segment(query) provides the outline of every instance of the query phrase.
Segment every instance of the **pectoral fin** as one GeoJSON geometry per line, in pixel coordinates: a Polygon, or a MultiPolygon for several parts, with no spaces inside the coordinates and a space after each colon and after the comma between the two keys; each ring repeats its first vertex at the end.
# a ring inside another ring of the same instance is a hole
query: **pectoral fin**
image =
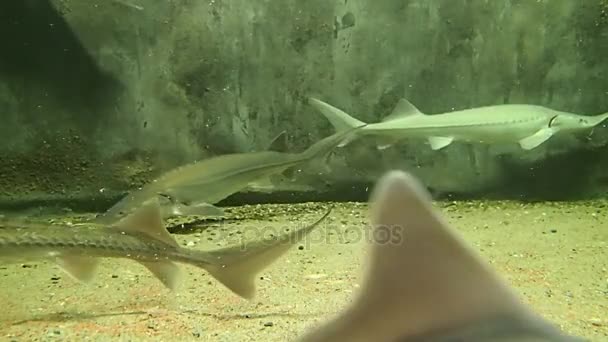
{"type": "Polygon", "coordinates": [[[341,141],[337,146],[338,148],[342,148],[349,144],[354,140],[355,140],[355,136],[349,136],[341,141]]]}
{"type": "Polygon", "coordinates": [[[378,150],[384,150],[394,145],[397,141],[397,139],[392,137],[377,137],[376,140],[376,146],[378,150]]]}
{"type": "Polygon", "coordinates": [[[438,150],[443,148],[449,145],[453,142],[454,138],[452,137],[429,137],[428,140],[433,150],[438,150]]]}
{"type": "Polygon", "coordinates": [[[523,150],[529,150],[533,149],[537,147],[549,139],[555,132],[549,127],[541,129],[532,135],[520,140],[519,144],[523,150]]]}

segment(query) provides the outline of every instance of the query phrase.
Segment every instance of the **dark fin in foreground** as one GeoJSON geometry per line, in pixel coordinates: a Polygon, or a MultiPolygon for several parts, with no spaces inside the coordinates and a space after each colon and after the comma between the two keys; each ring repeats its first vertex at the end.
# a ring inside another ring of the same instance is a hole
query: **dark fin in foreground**
{"type": "Polygon", "coordinates": [[[323,221],[330,214],[331,210],[330,208],[321,218],[312,224],[277,237],[212,251],[207,253],[221,264],[213,266],[206,265],[205,268],[211,275],[236,294],[244,298],[249,299],[253,298],[255,291],[255,283],[256,275],[286,253],[290,248],[299,243],[323,221]]]}
{"type": "Polygon", "coordinates": [[[383,230],[382,234],[371,234],[390,238],[373,242],[362,289],[350,307],[339,313],[336,318],[312,330],[299,340],[310,342],[336,341],[579,341],[562,335],[557,330],[518,301],[517,296],[443,219],[440,214],[432,205],[429,193],[413,177],[397,170],[383,177],[374,191],[371,201],[372,224],[376,232],[383,230]]]}
{"type": "MultiPolygon", "coordinates": [[[[157,199],[154,199],[147,202],[130,215],[122,219],[112,226],[112,229],[117,229],[126,233],[147,235],[150,238],[158,240],[166,244],[171,247],[178,247],[178,244],[166,229],[163,224],[161,213],[161,209],[157,199]]],[[[165,260],[161,260],[157,262],[139,262],[143,265],[151,272],[167,287],[172,290],[175,288],[179,274],[179,268],[175,263],[165,260]]]]}

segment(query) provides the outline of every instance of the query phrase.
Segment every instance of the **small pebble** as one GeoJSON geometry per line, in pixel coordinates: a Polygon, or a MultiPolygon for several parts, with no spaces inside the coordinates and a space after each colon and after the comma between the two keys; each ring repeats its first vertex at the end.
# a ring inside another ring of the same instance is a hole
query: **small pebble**
{"type": "Polygon", "coordinates": [[[592,318],[588,321],[594,326],[600,327],[603,326],[602,321],[598,318],[592,318]]]}
{"type": "Polygon", "coordinates": [[[327,275],[325,274],[309,274],[311,275],[306,275],[305,278],[310,279],[321,279],[327,277],[327,275]]]}
{"type": "Polygon", "coordinates": [[[52,329],[54,330],[50,330],[47,334],[47,337],[51,338],[60,336],[61,335],[61,331],[57,329],[52,329]]]}
{"type": "Polygon", "coordinates": [[[274,325],[273,322],[267,322],[263,324],[265,325],[263,326],[268,327],[272,327],[274,325]]]}

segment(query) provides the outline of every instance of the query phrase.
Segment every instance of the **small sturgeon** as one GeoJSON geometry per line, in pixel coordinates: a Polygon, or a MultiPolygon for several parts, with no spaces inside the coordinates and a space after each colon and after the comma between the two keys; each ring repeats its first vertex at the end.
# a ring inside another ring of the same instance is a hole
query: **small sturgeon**
{"type": "Polygon", "coordinates": [[[164,218],[174,215],[191,214],[196,212],[200,215],[219,216],[224,212],[213,205],[232,194],[242,190],[256,181],[262,180],[291,168],[304,164],[314,159],[327,156],[342,140],[346,139],[359,128],[353,128],[336,133],[317,142],[301,153],[286,153],[275,151],[268,151],[228,154],[210,158],[174,169],[126,196],[103,214],[96,218],[95,222],[106,224],[112,223],[132,211],[151,198],[159,197],[163,200],[164,218]]]}
{"type": "Polygon", "coordinates": [[[405,99],[401,99],[391,114],[378,123],[366,124],[341,110],[315,98],[310,98],[309,103],[321,112],[338,131],[366,125],[353,136],[339,145],[345,145],[356,137],[367,135],[374,136],[379,140],[378,149],[385,149],[403,138],[426,138],[433,150],[439,150],[449,145],[454,141],[491,144],[506,143],[518,143],[523,150],[530,150],[537,147],[559,132],[574,132],[592,128],[608,118],[608,113],[591,116],[586,116],[554,110],[543,106],[519,104],[511,104],[488,106],[432,115],[425,114],[405,99]]]}
{"type": "Polygon", "coordinates": [[[204,269],[233,292],[244,298],[252,298],[255,292],[255,275],[276,260],[318,226],[331,210],[326,213],[315,223],[272,238],[237,246],[208,251],[199,251],[180,247],[176,241],[163,226],[159,204],[155,199],[147,202],[132,214],[109,227],[103,227],[89,223],[81,225],[60,225],[6,222],[0,222],[0,262],[18,262],[26,260],[54,259],[63,270],[76,279],[86,281],[91,279],[100,258],[125,258],[137,261],[146,267],[169,289],[174,289],[179,271],[175,262],[189,264],[204,269]]]}

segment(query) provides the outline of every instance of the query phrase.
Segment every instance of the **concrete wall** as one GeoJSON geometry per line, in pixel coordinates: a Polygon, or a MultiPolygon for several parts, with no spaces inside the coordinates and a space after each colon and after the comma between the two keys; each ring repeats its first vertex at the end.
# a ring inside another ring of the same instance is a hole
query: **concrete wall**
{"type": "MultiPolygon", "coordinates": [[[[212,155],[261,148],[280,131],[287,130],[291,147],[295,152],[333,131],[324,118],[303,102],[304,96],[317,96],[368,122],[380,120],[403,96],[427,113],[504,103],[534,103],[565,111],[593,114],[608,111],[608,67],[603,58],[608,52],[608,22],[603,1],[497,1],[475,0],[434,1],[418,0],[336,1],[318,0],[220,1],[54,0],[48,9],[35,0],[5,13],[36,13],[37,30],[29,25],[6,25],[3,29],[19,58],[4,56],[0,92],[3,113],[0,169],[5,201],[27,198],[98,198],[101,208],[111,202],[108,198],[140,185],[167,168],[212,155]],[[36,48],[23,50],[24,40],[36,48]],[[37,57],[24,63],[24,56],[33,54],[37,57]]],[[[577,177],[586,179],[568,194],[582,195],[601,190],[608,133],[606,128],[596,128],[591,138],[566,136],[525,154],[515,148],[494,148],[457,144],[435,153],[421,141],[409,141],[381,153],[362,141],[337,152],[330,164],[333,172],[317,176],[319,168],[312,164],[301,178],[302,182],[372,181],[387,168],[399,167],[414,170],[431,187],[441,192],[479,193],[518,189],[515,194],[528,195],[529,183],[543,182],[543,189],[577,177]],[[542,172],[546,159],[569,170],[564,173],[542,172]]]]}

